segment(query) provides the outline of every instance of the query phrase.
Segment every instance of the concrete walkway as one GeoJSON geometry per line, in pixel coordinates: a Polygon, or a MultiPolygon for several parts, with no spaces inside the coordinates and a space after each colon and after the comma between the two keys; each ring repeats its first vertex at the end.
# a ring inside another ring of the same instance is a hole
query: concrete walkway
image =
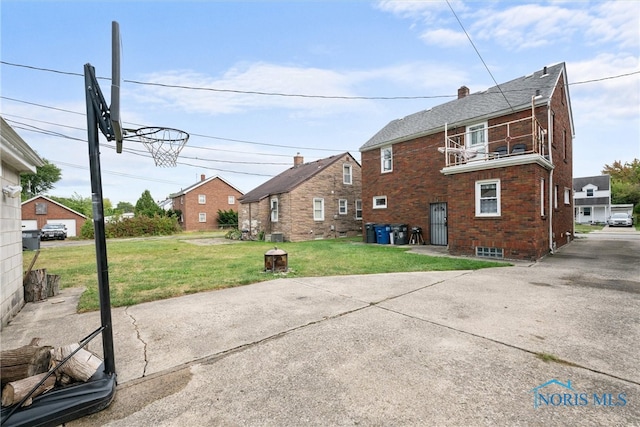
{"type": "MultiPolygon", "coordinates": [[[[541,262],[485,270],[286,279],[116,309],[112,311],[119,387],[114,402],[104,411],[68,424],[74,426],[203,426],[456,425],[640,425],[640,255],[640,240],[597,239],[580,239],[541,262]],[[601,256],[615,258],[617,254],[635,258],[635,264],[614,264],[602,258],[603,268],[588,268],[601,256]],[[534,407],[540,394],[550,403],[534,407]],[[534,391],[552,379],[556,382],[534,391]]],[[[2,349],[26,344],[35,336],[44,337],[42,344],[58,346],[79,340],[99,326],[99,313],[73,314],[79,290],[66,288],[58,298],[28,306],[2,332],[2,349]]],[[[101,352],[98,341],[92,348],[101,352]]]]}

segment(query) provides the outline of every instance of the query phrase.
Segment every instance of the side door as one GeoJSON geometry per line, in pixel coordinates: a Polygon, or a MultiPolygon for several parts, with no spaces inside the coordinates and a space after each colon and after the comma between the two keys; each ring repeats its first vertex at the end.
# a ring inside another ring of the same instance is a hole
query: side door
{"type": "Polygon", "coordinates": [[[447,202],[430,203],[430,244],[433,245],[444,246],[448,245],[447,216],[447,202]]]}

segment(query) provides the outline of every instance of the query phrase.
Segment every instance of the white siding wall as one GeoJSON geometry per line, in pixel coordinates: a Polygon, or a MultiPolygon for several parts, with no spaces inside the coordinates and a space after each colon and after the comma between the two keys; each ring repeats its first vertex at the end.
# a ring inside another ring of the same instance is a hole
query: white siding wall
{"type": "MultiPolygon", "coordinates": [[[[21,197],[10,198],[0,194],[0,298],[2,327],[24,306],[24,292],[22,282],[23,267],[21,221],[21,197]]],[[[2,162],[1,169],[1,179],[0,188],[9,185],[20,185],[20,180],[18,174],[6,164],[2,162]]]]}

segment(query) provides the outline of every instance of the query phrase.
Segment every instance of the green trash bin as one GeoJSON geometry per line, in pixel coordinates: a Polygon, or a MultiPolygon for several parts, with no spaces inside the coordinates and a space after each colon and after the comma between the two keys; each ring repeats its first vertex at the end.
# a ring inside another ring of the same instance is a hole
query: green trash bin
{"type": "Polygon", "coordinates": [[[23,250],[40,250],[40,234],[41,234],[40,230],[22,230],[22,236],[23,250]]]}

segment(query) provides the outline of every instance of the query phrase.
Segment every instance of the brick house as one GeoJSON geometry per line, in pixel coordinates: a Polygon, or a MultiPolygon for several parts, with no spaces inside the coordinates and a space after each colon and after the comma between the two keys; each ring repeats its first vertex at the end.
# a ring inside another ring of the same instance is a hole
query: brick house
{"type": "Polygon", "coordinates": [[[465,85],[459,89],[457,99],[391,122],[362,146],[363,206],[363,220],[367,223],[408,223],[410,234],[414,228],[420,228],[426,244],[447,246],[451,254],[520,259],[537,259],[570,241],[573,234],[572,157],[573,122],[565,64],[560,63],[472,95],[465,85]]]}
{"type": "Polygon", "coordinates": [[[200,181],[179,192],[171,194],[169,197],[172,201],[172,210],[182,212],[179,221],[182,229],[186,231],[200,231],[215,230],[219,228],[218,220],[218,210],[225,211],[231,210],[238,211],[238,200],[243,194],[240,190],[220,177],[216,176],[208,178],[203,174],[200,181]]]}
{"type": "Polygon", "coordinates": [[[23,245],[21,228],[20,177],[22,173],[36,174],[37,168],[43,166],[44,162],[37,154],[15,131],[4,119],[0,116],[0,186],[2,190],[0,198],[0,330],[20,311],[24,304],[23,269],[23,245]]]}
{"type": "Polygon", "coordinates": [[[39,195],[27,200],[22,203],[22,230],[32,230],[41,229],[45,224],[49,223],[64,224],[67,230],[67,237],[74,237],[79,235],[82,227],[87,220],[86,216],[60,203],[45,196],[39,195]]]}
{"type": "Polygon", "coordinates": [[[362,204],[361,197],[362,185],[360,164],[346,151],[342,154],[307,163],[299,154],[294,157],[294,166],[247,193],[240,200],[239,220],[241,229],[248,230],[253,237],[262,232],[273,237],[272,241],[282,240],[295,242],[300,241],[358,235],[362,228],[362,204]]]}

